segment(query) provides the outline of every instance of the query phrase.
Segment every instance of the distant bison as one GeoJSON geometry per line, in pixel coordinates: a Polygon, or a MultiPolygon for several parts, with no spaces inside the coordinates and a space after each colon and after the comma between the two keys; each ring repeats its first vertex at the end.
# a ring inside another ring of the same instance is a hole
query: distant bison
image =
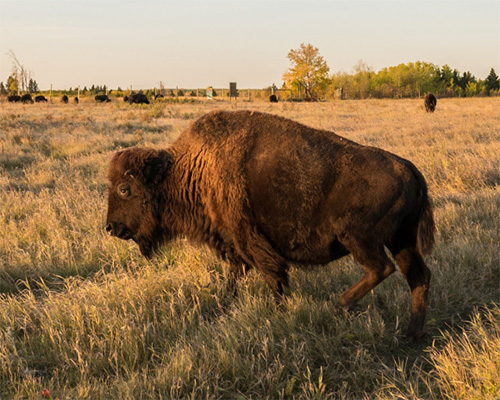
{"type": "Polygon", "coordinates": [[[148,104],[150,103],[146,95],[145,95],[141,93],[135,93],[128,96],[126,101],[130,104],[134,104],[132,103],[139,104],[148,104]]]}
{"type": "Polygon", "coordinates": [[[338,306],[342,309],[348,309],[396,270],[385,250],[389,250],[412,290],[411,318],[407,333],[412,339],[422,336],[431,273],[421,256],[432,249],[434,238],[433,214],[424,177],[411,162],[383,150],[358,144],[328,131],[317,130],[278,116],[250,111],[216,111],[199,118],[169,147],[161,150],[136,147],[119,151],[113,155],[108,168],[109,189],[106,232],[122,239],[135,241],[146,258],[150,258],[159,246],[181,235],[199,243],[206,243],[230,263],[232,283],[248,268],[253,267],[259,271],[277,299],[282,297],[284,287],[288,286],[288,265],[326,264],[351,253],[366,271],[361,280],[340,296],[338,306]]]}
{"type": "Polygon", "coordinates": [[[106,102],[110,102],[111,101],[108,96],[109,95],[96,95],[95,97],[95,101],[98,102],[102,103],[106,102]]]}
{"type": "Polygon", "coordinates": [[[67,104],[69,100],[68,96],[67,95],[63,95],[61,99],[61,102],[65,104],[67,104]]]}
{"type": "Polygon", "coordinates": [[[75,104],[79,104],[79,97],[74,97],[74,102],[75,104]]]}
{"type": "Polygon", "coordinates": [[[7,97],[9,103],[10,102],[20,102],[21,100],[21,96],[17,95],[11,95],[7,97]]]}
{"type": "Polygon", "coordinates": [[[34,102],[31,95],[29,94],[25,94],[21,97],[20,101],[25,104],[33,104],[34,102]]]}
{"type": "Polygon", "coordinates": [[[429,93],[425,96],[424,103],[426,112],[434,112],[436,107],[437,101],[437,100],[434,94],[433,93],[429,93]]]}
{"type": "Polygon", "coordinates": [[[273,103],[278,103],[278,100],[276,95],[274,94],[272,94],[269,99],[270,102],[273,103]]]}
{"type": "Polygon", "coordinates": [[[45,102],[49,101],[44,97],[46,96],[40,95],[39,95],[34,98],[34,101],[38,103],[41,102],[45,102]]]}

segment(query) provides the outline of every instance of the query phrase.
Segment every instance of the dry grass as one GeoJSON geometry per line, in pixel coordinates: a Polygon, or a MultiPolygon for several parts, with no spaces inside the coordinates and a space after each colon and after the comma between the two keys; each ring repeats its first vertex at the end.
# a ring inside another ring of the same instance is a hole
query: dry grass
{"type": "Polygon", "coordinates": [[[373,100],[307,104],[226,102],[133,106],[117,102],[109,104],[44,104],[24,105],[2,103],[0,110],[0,398],[39,398],[46,387],[54,398],[157,398],[438,399],[494,399],[499,397],[500,310],[500,118],[498,98],[440,99],[435,113],[430,115],[423,110],[423,100],[373,100]],[[292,294],[282,308],[276,308],[262,279],[253,272],[243,280],[237,299],[226,291],[226,267],[207,249],[194,248],[181,239],[167,247],[151,263],[143,260],[134,244],[106,237],[103,230],[106,207],[105,167],[113,150],[137,144],[158,147],[166,146],[194,119],[215,108],[234,109],[246,108],[279,114],[315,127],[332,130],[355,141],[387,149],[413,161],[427,178],[435,205],[438,233],[436,250],[426,259],[433,272],[426,339],[416,344],[408,343],[401,333],[408,321],[409,291],[401,275],[393,275],[363,300],[358,312],[342,317],[334,312],[339,294],[360,277],[360,268],[348,257],[325,268],[291,271],[292,294]]]}

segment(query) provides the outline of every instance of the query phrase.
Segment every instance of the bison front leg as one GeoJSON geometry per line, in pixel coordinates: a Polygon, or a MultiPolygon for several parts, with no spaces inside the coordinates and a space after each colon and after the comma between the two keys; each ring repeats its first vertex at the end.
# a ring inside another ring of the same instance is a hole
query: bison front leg
{"type": "Polygon", "coordinates": [[[235,244],[224,242],[221,240],[213,243],[213,246],[219,256],[224,260],[229,263],[229,271],[228,284],[227,289],[229,293],[237,294],[237,288],[238,282],[248,271],[250,267],[236,252],[234,245],[235,244]]]}
{"type": "Polygon", "coordinates": [[[235,240],[235,247],[238,254],[245,262],[248,266],[255,267],[263,277],[265,281],[269,286],[277,302],[282,300],[284,293],[284,288],[288,287],[288,266],[285,260],[271,245],[265,238],[255,231],[249,230],[244,235],[239,235],[235,240]]]}
{"type": "Polygon", "coordinates": [[[237,295],[237,289],[239,280],[246,275],[246,273],[250,270],[250,266],[240,258],[235,255],[235,256],[228,260],[230,267],[228,285],[228,291],[235,296],[237,295]]]}

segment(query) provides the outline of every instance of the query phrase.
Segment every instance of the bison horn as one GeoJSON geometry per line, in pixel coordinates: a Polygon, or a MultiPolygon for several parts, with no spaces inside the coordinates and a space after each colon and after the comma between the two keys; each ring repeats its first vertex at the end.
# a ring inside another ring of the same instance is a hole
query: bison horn
{"type": "Polygon", "coordinates": [[[128,177],[130,177],[134,179],[135,178],[137,174],[135,170],[129,169],[131,170],[127,170],[124,175],[128,177]]]}

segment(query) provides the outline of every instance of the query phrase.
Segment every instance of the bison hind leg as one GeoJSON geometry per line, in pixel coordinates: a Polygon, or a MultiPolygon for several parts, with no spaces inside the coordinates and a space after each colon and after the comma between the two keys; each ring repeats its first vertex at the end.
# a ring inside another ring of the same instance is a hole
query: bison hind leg
{"type": "Polygon", "coordinates": [[[431,272],[425,263],[422,257],[414,247],[409,247],[396,250],[392,250],[397,264],[401,272],[406,279],[411,291],[411,310],[410,321],[406,335],[411,339],[417,339],[425,335],[424,325],[427,303],[428,291],[431,278],[431,272]]]}

